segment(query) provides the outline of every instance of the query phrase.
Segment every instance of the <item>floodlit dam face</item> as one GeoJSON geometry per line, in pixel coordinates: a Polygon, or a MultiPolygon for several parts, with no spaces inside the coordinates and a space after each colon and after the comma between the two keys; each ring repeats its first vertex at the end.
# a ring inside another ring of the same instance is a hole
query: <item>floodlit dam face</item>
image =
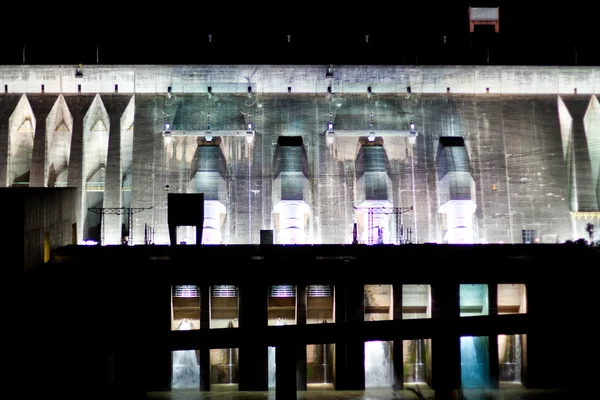
{"type": "Polygon", "coordinates": [[[0,187],[77,187],[76,242],[90,241],[105,244],[169,244],[168,193],[204,193],[204,244],[259,244],[261,231],[273,230],[276,244],[346,244],[355,239],[364,244],[399,244],[403,238],[413,243],[521,243],[525,237],[532,242],[554,243],[586,237],[585,226],[600,216],[600,67],[403,66],[251,65],[225,66],[16,66],[0,66],[0,187]]]}

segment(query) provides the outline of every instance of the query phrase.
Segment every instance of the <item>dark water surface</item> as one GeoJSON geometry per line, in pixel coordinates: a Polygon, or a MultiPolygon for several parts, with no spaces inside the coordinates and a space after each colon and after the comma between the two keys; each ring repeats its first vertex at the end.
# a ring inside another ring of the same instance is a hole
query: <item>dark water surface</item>
{"type": "MultiPolygon", "coordinates": [[[[338,391],[325,387],[315,387],[305,391],[297,391],[297,400],[383,400],[402,399],[435,400],[435,392],[426,386],[417,386],[411,387],[407,385],[404,390],[380,389],[370,389],[362,391],[338,391]]],[[[519,385],[509,385],[504,385],[499,389],[494,390],[466,389],[456,393],[448,399],[465,400],[563,400],[572,399],[567,390],[537,389],[526,389],[519,385]]],[[[227,385],[220,387],[212,387],[210,392],[200,392],[194,389],[182,389],[169,392],[151,392],[147,394],[149,400],[202,400],[206,399],[217,400],[276,400],[275,390],[260,392],[238,392],[236,385],[227,385]]]]}

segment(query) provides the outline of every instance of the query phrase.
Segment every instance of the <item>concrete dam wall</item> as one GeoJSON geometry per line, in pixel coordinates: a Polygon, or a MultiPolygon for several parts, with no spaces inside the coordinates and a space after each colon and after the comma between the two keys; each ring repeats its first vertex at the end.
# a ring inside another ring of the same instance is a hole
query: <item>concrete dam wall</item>
{"type": "MultiPolygon", "coordinates": [[[[169,244],[168,193],[204,193],[203,244],[260,244],[261,232],[272,230],[275,244],[318,244],[483,243],[560,242],[586,237],[585,225],[600,219],[600,68],[353,66],[2,66],[0,72],[5,91],[0,96],[0,187],[77,187],[77,236],[80,244],[89,239],[107,244],[169,244]]],[[[192,228],[181,226],[177,237],[189,244],[196,243],[192,228]]]]}

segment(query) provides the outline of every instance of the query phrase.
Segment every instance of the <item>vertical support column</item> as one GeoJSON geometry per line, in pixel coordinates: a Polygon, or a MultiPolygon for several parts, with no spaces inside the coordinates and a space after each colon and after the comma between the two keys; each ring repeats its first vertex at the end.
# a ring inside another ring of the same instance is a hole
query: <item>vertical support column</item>
{"type": "MultiPolygon", "coordinates": [[[[489,353],[488,357],[489,361],[490,385],[491,389],[499,389],[499,374],[500,376],[499,367],[498,342],[498,334],[494,332],[489,335],[489,353]]],[[[494,282],[488,284],[488,302],[489,318],[496,321],[498,313],[498,285],[494,282]]]]}
{"type": "MultiPolygon", "coordinates": [[[[121,127],[121,121],[122,111],[117,104],[107,104],[110,121],[107,152],[103,202],[102,207],[107,208],[117,208],[122,207],[122,197],[121,190],[122,186],[121,127]]],[[[122,222],[124,218],[122,214],[107,213],[102,215],[103,216],[101,229],[104,231],[103,244],[121,244],[122,234],[122,222]]],[[[110,99],[107,103],[111,103],[110,99]]]]}
{"type": "Polygon", "coordinates": [[[83,160],[83,117],[91,101],[89,99],[84,102],[78,95],[72,98],[68,97],[65,100],[73,115],[73,120],[70,155],[69,159],[68,186],[77,188],[75,204],[76,211],[75,244],[83,239],[83,227],[84,223],[82,209],[83,192],[85,189],[85,183],[82,176],[83,160]]]}
{"type": "MultiPolygon", "coordinates": [[[[9,139],[9,118],[2,117],[4,118],[0,118],[0,187],[7,187],[8,159],[8,155],[9,151],[8,147],[9,139]]],[[[16,104],[17,103],[8,105],[8,100],[4,100],[3,107],[4,108],[8,109],[10,106],[13,110],[16,104]]]]}
{"type": "MultiPolygon", "coordinates": [[[[565,300],[567,291],[576,284],[575,279],[564,274],[548,275],[541,278],[537,276],[526,283],[527,311],[527,329],[526,343],[522,350],[525,354],[522,383],[529,388],[545,388],[556,387],[556,382],[560,382],[566,379],[574,379],[574,372],[564,370],[555,366],[560,365],[571,365],[573,361],[573,353],[568,351],[557,351],[557,344],[562,340],[573,336],[573,323],[567,322],[561,317],[574,314],[569,302],[565,300]]],[[[576,313],[573,318],[582,315],[576,313]]],[[[541,267],[538,263],[535,267],[541,267]]]]}
{"type": "Polygon", "coordinates": [[[241,333],[242,339],[240,343],[238,368],[239,374],[238,387],[240,391],[268,391],[268,346],[265,341],[261,341],[259,336],[252,333],[253,330],[258,332],[267,328],[268,322],[268,318],[267,289],[266,284],[256,281],[253,282],[241,284],[239,294],[239,329],[242,329],[241,333]]]}
{"type": "Polygon", "coordinates": [[[450,329],[454,321],[460,317],[459,298],[459,285],[453,282],[443,283],[437,282],[431,285],[432,301],[432,317],[435,321],[435,333],[432,338],[432,387],[435,392],[435,399],[442,399],[450,398],[456,390],[461,389],[460,350],[460,337],[450,329]]]}
{"type": "MultiPolygon", "coordinates": [[[[297,375],[296,380],[297,390],[303,391],[307,391],[307,347],[305,343],[298,343],[296,346],[296,373],[297,375]]],[[[296,324],[299,326],[306,325],[307,321],[307,284],[297,284],[296,309],[296,324]]]]}
{"type": "MultiPolygon", "coordinates": [[[[403,337],[400,335],[394,337],[393,348],[393,368],[394,390],[403,390],[404,387],[403,382],[404,377],[403,372],[403,337]]],[[[392,286],[392,290],[393,320],[403,320],[402,288],[402,283],[394,283],[392,286]]]]}
{"type": "MultiPolygon", "coordinates": [[[[200,366],[200,392],[210,391],[211,387],[210,378],[210,347],[200,344],[200,358],[199,362],[200,366]]],[[[200,293],[200,329],[210,329],[210,285],[204,283],[199,285],[200,293]]]]}
{"type": "MultiPolygon", "coordinates": [[[[171,285],[156,281],[148,282],[143,313],[138,317],[145,322],[144,336],[148,343],[157,343],[157,346],[146,346],[142,345],[136,332],[129,338],[132,341],[115,352],[115,381],[121,380],[121,383],[115,382],[117,387],[127,386],[131,374],[142,370],[144,375],[139,379],[144,379],[144,390],[151,391],[171,391],[172,353],[165,341],[171,329],[171,310],[172,294],[171,285]]],[[[130,319],[123,313],[120,317],[125,322],[130,319]]],[[[119,284],[129,284],[123,281],[119,284]]]]}
{"type": "MultiPolygon", "coordinates": [[[[343,390],[347,389],[347,381],[348,381],[346,368],[347,364],[346,351],[347,336],[345,336],[341,339],[338,337],[335,344],[335,373],[334,386],[335,390],[343,390]]],[[[346,285],[338,282],[334,287],[334,311],[335,323],[343,325],[346,323],[346,285]]]]}
{"type": "Polygon", "coordinates": [[[364,338],[364,285],[361,283],[353,283],[347,287],[347,322],[351,324],[351,334],[348,339],[347,348],[347,354],[348,390],[365,390],[365,368],[364,364],[365,358],[364,349],[365,345],[364,338]]]}
{"type": "Polygon", "coordinates": [[[30,172],[29,187],[45,187],[45,163],[48,149],[46,147],[46,137],[48,134],[46,128],[46,123],[50,109],[56,100],[56,98],[52,98],[52,103],[49,102],[50,99],[43,98],[40,102],[31,102],[32,109],[37,121],[35,129],[34,138],[31,161],[30,172]]]}
{"type": "Polygon", "coordinates": [[[286,341],[277,343],[275,353],[276,375],[276,399],[293,400],[297,400],[297,393],[296,389],[297,385],[296,377],[297,347],[295,343],[286,341]]]}

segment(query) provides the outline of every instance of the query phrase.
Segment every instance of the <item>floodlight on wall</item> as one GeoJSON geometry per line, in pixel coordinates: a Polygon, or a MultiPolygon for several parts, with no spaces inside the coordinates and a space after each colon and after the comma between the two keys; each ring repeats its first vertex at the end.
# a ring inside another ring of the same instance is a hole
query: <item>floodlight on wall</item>
{"type": "Polygon", "coordinates": [[[411,134],[417,133],[416,132],[416,128],[415,124],[411,119],[410,126],[410,130],[411,134]]]}
{"type": "Polygon", "coordinates": [[[171,126],[170,125],[169,121],[166,121],[164,125],[163,133],[170,133],[171,126]]]}
{"type": "Polygon", "coordinates": [[[252,133],[251,131],[253,130],[253,126],[251,122],[248,122],[247,127],[247,129],[248,133],[252,133]]]}
{"type": "Polygon", "coordinates": [[[328,131],[333,131],[333,123],[331,122],[329,122],[327,128],[328,131]]]}

